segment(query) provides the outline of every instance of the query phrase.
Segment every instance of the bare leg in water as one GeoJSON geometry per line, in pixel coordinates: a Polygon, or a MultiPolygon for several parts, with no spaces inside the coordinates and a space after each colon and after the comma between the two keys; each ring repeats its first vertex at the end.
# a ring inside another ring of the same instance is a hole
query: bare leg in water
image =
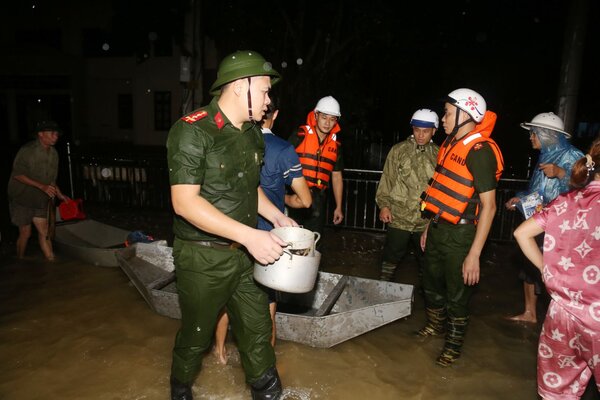
{"type": "Polygon", "coordinates": [[[31,234],[31,225],[25,225],[23,226],[19,226],[19,235],[17,239],[16,244],[17,257],[21,260],[24,256],[28,241],[31,234]]]}
{"type": "Polygon", "coordinates": [[[38,238],[40,247],[43,253],[47,260],[52,261],[54,260],[55,256],[54,256],[52,243],[48,237],[48,230],[49,226],[48,223],[48,219],[35,217],[33,218],[33,222],[38,232],[38,238]]]}
{"type": "Polygon", "coordinates": [[[271,341],[272,347],[275,347],[276,339],[276,324],[275,320],[276,310],[276,302],[272,301],[269,305],[270,312],[272,323],[272,337],[271,341]]]}
{"type": "Polygon", "coordinates": [[[536,312],[537,296],[535,293],[535,285],[530,283],[524,282],[524,289],[525,309],[523,313],[515,316],[509,317],[510,320],[515,321],[533,323],[537,323],[537,316],[536,312]]]}
{"type": "Polygon", "coordinates": [[[228,358],[225,343],[229,323],[229,319],[227,314],[224,309],[219,316],[215,332],[215,346],[214,351],[215,355],[220,363],[224,365],[227,363],[228,358]]]}
{"type": "MultiPolygon", "coordinates": [[[[224,365],[227,365],[228,356],[225,344],[229,322],[229,319],[227,314],[224,309],[219,316],[219,317],[215,331],[215,338],[214,353],[220,363],[224,365]]],[[[272,323],[272,336],[271,343],[273,347],[275,346],[276,336],[276,326],[275,322],[276,306],[276,302],[271,302],[269,306],[272,323]]]]}

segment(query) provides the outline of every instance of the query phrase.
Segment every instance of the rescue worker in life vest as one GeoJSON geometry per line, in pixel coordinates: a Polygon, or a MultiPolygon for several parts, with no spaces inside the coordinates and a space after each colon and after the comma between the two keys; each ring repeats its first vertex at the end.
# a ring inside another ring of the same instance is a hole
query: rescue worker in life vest
{"type": "Polygon", "coordinates": [[[417,334],[424,337],[445,334],[445,343],[437,362],[440,366],[449,366],[459,358],[469,320],[468,303],[474,287],[480,280],[480,256],[490,230],[496,210],[496,186],[503,170],[503,160],[499,147],[490,137],[496,120],[496,114],[487,110],[485,101],[480,94],[470,89],[462,88],[449,93],[445,106],[445,112],[442,122],[447,136],[438,153],[436,169],[428,187],[422,195],[421,208],[430,221],[421,238],[421,245],[425,253],[425,266],[423,276],[427,323],[417,334]]]}
{"type": "Polygon", "coordinates": [[[343,179],[342,173],[343,165],[341,146],[337,136],[341,129],[338,121],[341,116],[340,107],[336,99],[331,96],[326,96],[319,100],[314,110],[309,113],[305,125],[300,126],[298,133],[292,135],[289,139],[296,149],[302,166],[304,176],[311,190],[313,199],[312,208],[289,210],[291,216],[305,228],[322,234],[326,220],[327,190],[331,185],[335,202],[335,208],[333,214],[333,223],[337,225],[342,222],[344,216],[342,211],[343,179]]]}
{"type": "Polygon", "coordinates": [[[221,63],[210,92],[214,97],[209,105],[183,117],[172,126],[167,141],[169,174],[173,207],[175,212],[173,253],[181,313],[181,327],[175,339],[171,372],[171,400],[192,400],[192,384],[201,367],[203,353],[210,348],[218,316],[221,310],[226,307],[253,399],[278,399],[282,392],[281,382],[275,367],[275,356],[271,341],[272,326],[266,293],[255,285],[253,274],[254,259],[263,264],[272,263],[281,256],[285,243],[272,233],[256,229],[258,212],[275,226],[298,226],[266,198],[259,185],[264,143],[259,123],[267,110],[271,85],[281,77],[261,55],[253,51],[238,51],[226,57],[221,63]]]}

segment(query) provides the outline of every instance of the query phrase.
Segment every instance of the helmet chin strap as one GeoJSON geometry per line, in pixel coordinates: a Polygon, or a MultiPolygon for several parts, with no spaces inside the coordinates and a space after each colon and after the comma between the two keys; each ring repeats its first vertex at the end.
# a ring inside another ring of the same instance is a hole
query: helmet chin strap
{"type": "Polygon", "coordinates": [[[458,112],[455,115],[455,124],[453,129],[450,134],[451,136],[455,136],[460,128],[470,122],[473,119],[469,116],[466,120],[459,124],[459,121],[460,113],[464,111],[457,107],[456,107],[458,112]]]}
{"type": "Polygon", "coordinates": [[[247,77],[249,85],[247,93],[248,109],[249,114],[249,118],[250,122],[256,122],[253,117],[252,107],[251,92],[251,87],[250,89],[251,83],[251,77],[247,77]]]}

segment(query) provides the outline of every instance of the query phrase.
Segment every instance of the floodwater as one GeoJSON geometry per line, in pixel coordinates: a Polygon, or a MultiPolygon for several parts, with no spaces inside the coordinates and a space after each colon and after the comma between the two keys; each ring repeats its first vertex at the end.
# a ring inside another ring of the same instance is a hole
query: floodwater
{"type": "MultiPolygon", "coordinates": [[[[95,267],[59,254],[56,263],[44,262],[34,243],[30,243],[29,258],[23,262],[5,256],[0,267],[0,400],[45,399],[134,399],[155,400],[168,398],[172,343],[180,322],[154,313],[119,268],[95,267]]],[[[423,300],[417,291],[410,316],[328,349],[317,349],[292,342],[280,341],[276,344],[277,365],[288,399],[536,399],[536,347],[540,326],[508,322],[503,317],[522,310],[522,289],[513,260],[514,245],[502,246],[493,244],[488,247],[482,260],[482,281],[472,300],[473,313],[462,356],[453,367],[441,368],[434,362],[441,349],[442,338],[419,339],[412,335],[424,322],[423,300]]],[[[378,259],[383,239],[382,235],[329,230],[324,236],[322,270],[371,278],[378,277],[378,259]]],[[[206,355],[202,370],[193,388],[196,399],[250,399],[234,341],[229,338],[230,359],[227,365],[220,365],[212,354],[206,355]]],[[[417,284],[416,268],[410,257],[397,274],[396,282],[417,284]]]]}

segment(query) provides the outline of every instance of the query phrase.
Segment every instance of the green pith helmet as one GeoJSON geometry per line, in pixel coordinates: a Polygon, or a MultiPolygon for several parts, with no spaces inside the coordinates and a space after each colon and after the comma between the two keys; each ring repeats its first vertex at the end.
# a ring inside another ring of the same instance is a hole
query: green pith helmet
{"type": "Polygon", "coordinates": [[[248,50],[234,52],[222,60],[217,71],[217,77],[210,90],[210,94],[214,96],[219,95],[221,86],[238,79],[254,76],[270,76],[272,85],[278,82],[281,78],[280,74],[272,68],[271,63],[267,62],[263,56],[254,51],[248,50]]]}

